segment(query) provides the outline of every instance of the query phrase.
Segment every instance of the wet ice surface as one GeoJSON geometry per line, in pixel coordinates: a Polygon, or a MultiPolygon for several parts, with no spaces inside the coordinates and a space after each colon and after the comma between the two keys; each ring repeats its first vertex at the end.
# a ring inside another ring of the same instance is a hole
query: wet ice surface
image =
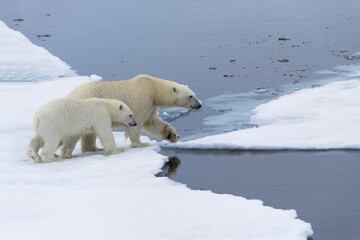
{"type": "MultiPolygon", "coordinates": [[[[162,143],[162,147],[176,148],[199,149],[240,149],[244,150],[283,149],[321,150],[332,149],[360,149],[360,139],[356,133],[360,131],[358,122],[360,121],[360,104],[358,95],[360,91],[360,79],[355,78],[351,80],[333,82],[316,88],[299,90],[291,94],[285,95],[266,103],[259,105],[254,110],[249,123],[258,127],[231,131],[226,133],[212,135],[188,141],[177,142],[176,144],[162,143]]],[[[223,122],[220,114],[218,122],[223,122]]]]}
{"type": "MultiPolygon", "coordinates": [[[[254,120],[255,108],[258,106],[279,98],[284,95],[288,95],[296,92],[302,89],[313,89],[318,88],[332,82],[344,81],[360,78],[360,65],[349,65],[337,66],[330,70],[321,70],[316,72],[319,79],[295,84],[288,84],[280,86],[276,88],[257,88],[250,92],[242,93],[233,93],[229,92],[218,96],[209,98],[204,100],[202,104],[209,108],[212,114],[203,118],[203,125],[197,132],[193,132],[191,136],[185,137],[185,140],[197,138],[202,136],[234,131],[249,128],[255,128],[259,127],[259,123],[254,120]],[[321,77],[326,76],[326,78],[321,77]]],[[[159,114],[165,121],[172,122],[180,118],[187,118],[192,111],[181,109],[160,109],[159,114]]],[[[299,107],[296,101],[304,101],[302,100],[294,100],[293,102],[283,103],[290,109],[291,105],[299,107]]],[[[352,94],[353,100],[350,99],[347,104],[351,105],[356,103],[356,92],[352,94]]],[[[331,100],[331,97],[335,98],[335,95],[340,94],[341,86],[338,92],[332,92],[332,96],[328,96],[330,101],[335,101],[335,99],[331,100]]],[[[324,108],[328,107],[328,103],[324,102],[324,104],[314,111],[319,111],[324,108]]],[[[304,111],[308,109],[299,109],[299,115],[304,111]]],[[[339,98],[337,101],[346,101],[346,99],[339,98]]],[[[287,108],[284,106],[283,110],[286,115],[287,108]]],[[[311,108],[312,104],[308,105],[303,108],[311,108]]],[[[317,101],[315,95],[311,101],[317,101]]],[[[317,94],[315,90],[313,94],[317,94]]],[[[338,104],[346,104],[341,102],[338,104]]]]}
{"type": "MultiPolygon", "coordinates": [[[[279,98],[284,95],[288,95],[300,90],[301,89],[315,89],[328,83],[356,79],[360,78],[360,65],[347,65],[343,66],[338,66],[331,70],[317,72],[333,76],[328,78],[305,82],[297,85],[291,84],[280,86],[276,89],[270,88],[263,88],[257,89],[252,92],[244,93],[228,93],[205,100],[206,104],[212,108],[215,114],[204,118],[204,125],[212,129],[213,133],[229,132],[249,128],[259,127],[259,122],[255,120],[254,116],[256,112],[255,108],[262,104],[266,103],[279,98]]],[[[299,99],[294,102],[289,102],[290,99],[283,99],[283,109],[275,109],[284,112],[282,115],[286,115],[286,112],[290,110],[292,105],[295,108],[301,106],[296,103],[303,100],[299,99]]],[[[304,110],[306,115],[306,113],[311,107],[315,105],[317,97],[314,96],[312,100],[314,104],[309,103],[309,106],[304,106],[304,109],[298,109],[300,116],[304,110]]],[[[354,98],[347,103],[350,105],[357,103],[356,90],[352,96],[354,98]]],[[[319,109],[313,111],[319,111],[332,103],[330,102],[323,102],[323,105],[319,109]]],[[[341,94],[341,87],[338,92],[335,91],[330,94],[334,95],[341,94]]],[[[346,98],[336,100],[343,104],[342,101],[348,100],[346,98]]],[[[336,101],[335,99],[331,100],[332,97],[335,98],[335,96],[328,96],[330,101],[336,101]]],[[[315,90],[313,94],[318,94],[315,90]]],[[[268,111],[268,113],[269,115],[273,114],[268,111]]],[[[319,79],[322,75],[318,75],[319,79]]],[[[345,84],[343,88],[347,88],[345,84]]],[[[338,114],[334,112],[334,116],[338,114]]],[[[350,114],[348,118],[352,118],[350,114]]],[[[323,123],[326,124],[326,119],[323,123]]]]}

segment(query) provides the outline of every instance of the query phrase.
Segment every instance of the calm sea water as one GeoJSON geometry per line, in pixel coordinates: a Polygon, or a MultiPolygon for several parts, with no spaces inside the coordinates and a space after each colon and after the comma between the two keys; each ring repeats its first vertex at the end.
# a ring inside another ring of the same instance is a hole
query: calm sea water
{"type": "MultiPolygon", "coordinates": [[[[98,1],[78,0],[74,1],[18,0],[2,0],[0,4],[0,18],[12,28],[21,31],[34,43],[44,47],[70,65],[82,75],[98,74],[105,80],[117,80],[129,78],[141,73],[145,73],[189,85],[204,102],[204,109],[190,113],[172,123],[184,139],[190,138],[196,134],[211,134],[212,130],[203,126],[204,117],[222,113],[213,110],[206,99],[229,92],[233,93],[252,92],[259,88],[276,89],[285,84],[298,88],[308,81],[318,79],[316,71],[354,63],[346,57],[360,50],[360,37],[358,30],[360,23],[360,1],[354,0],[343,1],[331,0],[299,1],[273,0],[177,1],[160,0],[150,1],[122,1],[108,0],[98,1]],[[13,19],[25,19],[20,22],[13,19]]],[[[358,205],[360,201],[359,151],[180,151],[163,150],[162,154],[178,157],[173,160],[178,169],[172,168],[169,177],[194,189],[209,189],[218,193],[228,193],[248,198],[261,199],[266,205],[284,209],[292,208],[297,210],[299,218],[311,223],[315,232],[313,238],[317,240],[357,239],[360,234],[360,211],[358,205]]],[[[259,101],[269,101],[260,95],[259,101]]],[[[167,173],[167,166],[163,174],[167,173]]]]}

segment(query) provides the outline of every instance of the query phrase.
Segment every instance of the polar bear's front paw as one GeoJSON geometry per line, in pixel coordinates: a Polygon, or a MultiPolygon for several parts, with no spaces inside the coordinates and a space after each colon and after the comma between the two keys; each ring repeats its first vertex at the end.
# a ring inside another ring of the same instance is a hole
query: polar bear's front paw
{"type": "Polygon", "coordinates": [[[177,133],[174,128],[168,126],[167,128],[166,126],[163,132],[163,138],[173,143],[178,141],[180,137],[177,133]]]}

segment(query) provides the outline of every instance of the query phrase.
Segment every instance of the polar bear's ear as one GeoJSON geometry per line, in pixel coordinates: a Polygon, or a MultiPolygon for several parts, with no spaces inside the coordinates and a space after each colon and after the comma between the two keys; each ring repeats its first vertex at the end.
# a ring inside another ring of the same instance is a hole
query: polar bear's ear
{"type": "Polygon", "coordinates": [[[122,103],[119,107],[119,110],[122,110],[123,106],[122,103]]]}
{"type": "Polygon", "coordinates": [[[178,92],[176,91],[178,90],[174,87],[172,88],[174,93],[178,92]]]}

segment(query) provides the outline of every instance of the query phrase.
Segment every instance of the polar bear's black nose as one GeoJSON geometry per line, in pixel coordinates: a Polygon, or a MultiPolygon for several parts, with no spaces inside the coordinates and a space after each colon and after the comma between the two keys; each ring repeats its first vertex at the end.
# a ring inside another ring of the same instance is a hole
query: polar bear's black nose
{"type": "Polygon", "coordinates": [[[192,105],[192,109],[199,109],[203,106],[199,103],[193,106],[192,105]]]}
{"type": "Polygon", "coordinates": [[[128,123],[130,127],[131,125],[132,127],[137,125],[136,121],[132,121],[128,123]]]}
{"type": "Polygon", "coordinates": [[[200,109],[202,105],[201,104],[199,100],[193,97],[192,99],[191,97],[190,107],[193,109],[200,109]]]}

